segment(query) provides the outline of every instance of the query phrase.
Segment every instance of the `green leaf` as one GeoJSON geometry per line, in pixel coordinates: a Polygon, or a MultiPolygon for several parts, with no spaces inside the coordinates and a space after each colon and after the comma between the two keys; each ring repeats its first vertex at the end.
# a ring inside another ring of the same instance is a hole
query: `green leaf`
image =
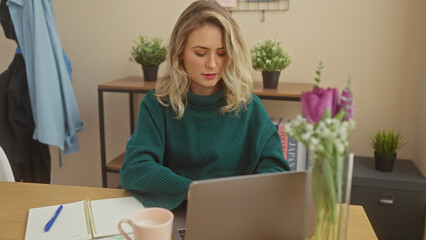
{"type": "Polygon", "coordinates": [[[313,191],[314,197],[314,201],[317,211],[317,221],[321,221],[320,216],[321,218],[321,213],[323,210],[325,196],[324,198],[324,193],[323,188],[324,190],[324,185],[322,176],[322,172],[318,169],[314,168],[312,174],[313,181],[312,182],[313,191]]]}
{"type": "Polygon", "coordinates": [[[334,178],[334,170],[331,166],[331,165],[330,161],[323,161],[322,169],[323,173],[324,180],[326,188],[326,196],[327,200],[326,201],[328,205],[328,210],[329,208],[331,218],[334,224],[336,221],[336,214],[335,210],[336,204],[336,192],[334,178]]]}
{"type": "Polygon", "coordinates": [[[280,71],[288,67],[291,63],[291,59],[290,55],[287,50],[286,50],[281,47],[281,44],[274,39],[267,39],[264,41],[260,41],[250,50],[252,59],[252,65],[255,70],[265,71],[269,72],[280,71]]]}
{"type": "Polygon", "coordinates": [[[345,119],[346,113],[344,109],[342,109],[333,117],[336,119],[340,121],[343,121],[344,117],[345,119]]]}
{"type": "Polygon", "coordinates": [[[322,118],[321,116],[321,121],[322,121],[328,118],[331,118],[331,113],[328,107],[326,107],[324,111],[322,118]]]}
{"type": "Polygon", "coordinates": [[[152,38],[146,38],[140,35],[137,41],[134,41],[135,45],[131,49],[131,54],[130,61],[138,63],[145,66],[157,66],[166,60],[167,51],[167,47],[162,45],[162,39],[158,37],[152,38]]]}
{"type": "Polygon", "coordinates": [[[377,154],[385,156],[391,156],[395,155],[400,148],[404,145],[406,144],[406,143],[402,136],[399,132],[395,132],[393,131],[395,130],[392,129],[388,130],[377,130],[375,136],[372,137],[370,145],[371,145],[376,152],[377,154]]]}

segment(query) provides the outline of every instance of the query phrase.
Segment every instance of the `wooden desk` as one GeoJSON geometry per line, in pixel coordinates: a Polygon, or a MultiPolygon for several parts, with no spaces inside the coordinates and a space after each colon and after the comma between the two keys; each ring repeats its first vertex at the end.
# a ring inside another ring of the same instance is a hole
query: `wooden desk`
{"type": "MultiPolygon", "coordinates": [[[[98,85],[99,124],[100,130],[101,165],[102,173],[102,186],[107,188],[107,172],[113,172],[118,173],[124,160],[124,153],[110,160],[107,160],[105,146],[104,108],[103,93],[106,92],[120,92],[129,94],[130,130],[132,134],[135,128],[134,104],[133,97],[135,93],[146,93],[155,88],[156,82],[145,82],[142,76],[130,76],[127,77],[98,85]]],[[[302,92],[313,90],[313,84],[280,82],[278,85],[277,89],[264,89],[262,82],[254,82],[254,84],[252,92],[262,99],[268,100],[289,101],[299,101],[302,92]]]]}
{"type": "Polygon", "coordinates": [[[28,210],[31,208],[40,207],[65,203],[69,203],[87,199],[95,200],[100,199],[129,196],[130,194],[123,189],[117,189],[99,188],[75,186],[68,186],[44,184],[24,183],[20,183],[0,182],[0,239],[6,239],[10,240],[15,239],[24,239],[28,214],[28,210]]]}
{"type": "MultiPolygon", "coordinates": [[[[27,221],[28,211],[31,208],[75,202],[86,199],[90,199],[95,200],[108,198],[129,196],[130,195],[126,190],[120,189],[115,189],[73,186],[41,184],[27,183],[20,183],[0,182],[0,239],[14,240],[17,239],[22,240],[25,236],[26,225],[27,221]]],[[[377,239],[369,221],[362,206],[357,206],[351,205],[349,210],[348,229],[348,240],[357,240],[361,239],[366,240],[373,239],[377,239]]]]}

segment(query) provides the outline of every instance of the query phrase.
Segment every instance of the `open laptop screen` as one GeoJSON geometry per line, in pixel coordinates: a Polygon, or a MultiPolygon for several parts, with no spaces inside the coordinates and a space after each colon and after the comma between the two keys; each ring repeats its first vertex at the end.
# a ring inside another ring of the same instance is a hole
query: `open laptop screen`
{"type": "Polygon", "coordinates": [[[274,173],[251,175],[203,180],[193,182],[190,187],[186,218],[186,240],[235,239],[305,239],[305,222],[306,215],[305,204],[308,186],[308,172],[282,172],[274,173]]]}

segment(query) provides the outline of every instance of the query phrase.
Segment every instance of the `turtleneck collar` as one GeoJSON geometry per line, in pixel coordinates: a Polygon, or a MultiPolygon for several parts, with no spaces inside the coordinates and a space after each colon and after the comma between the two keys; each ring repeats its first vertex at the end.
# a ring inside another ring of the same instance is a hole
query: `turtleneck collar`
{"type": "Polygon", "coordinates": [[[187,95],[188,102],[188,106],[197,107],[197,108],[202,107],[210,107],[219,106],[225,93],[225,88],[222,86],[220,90],[218,92],[211,95],[203,96],[205,95],[197,95],[188,90],[187,95]]]}

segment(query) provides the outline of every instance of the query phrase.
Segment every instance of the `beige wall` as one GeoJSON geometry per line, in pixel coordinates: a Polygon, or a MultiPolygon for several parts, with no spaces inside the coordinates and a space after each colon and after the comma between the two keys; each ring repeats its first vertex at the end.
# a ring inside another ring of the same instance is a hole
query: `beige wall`
{"type": "MultiPolygon", "coordinates": [[[[398,158],[412,159],[426,176],[426,151],[422,143],[426,141],[426,83],[426,2],[422,0],[400,1],[396,0],[356,1],[343,0],[301,1],[290,0],[290,10],[286,12],[265,12],[265,22],[261,23],[257,12],[232,12],[240,26],[250,48],[259,40],[274,37],[292,52],[293,64],[281,74],[280,82],[313,82],[314,72],[319,61],[324,62],[323,86],[345,87],[347,77],[352,76],[352,87],[355,95],[357,127],[350,139],[356,155],[371,156],[372,152],[369,143],[372,132],[379,128],[397,128],[406,136],[408,143],[399,153],[398,158]]],[[[180,13],[192,0],[171,1],[167,0],[148,1],[136,0],[119,1],[109,0],[81,0],[65,1],[53,0],[57,24],[63,47],[72,61],[74,89],[85,128],[79,135],[81,150],[77,153],[63,156],[63,168],[58,168],[57,149],[52,148],[53,168],[53,182],[59,184],[69,184],[95,186],[101,186],[97,84],[130,75],[141,75],[140,66],[128,61],[129,49],[139,34],[161,37],[167,42],[175,21],[180,13]]],[[[124,94],[108,93],[105,97],[107,140],[107,156],[111,157],[119,154],[123,151],[129,127],[128,108],[128,98],[124,94]]],[[[264,101],[268,111],[273,116],[293,117],[300,112],[300,103],[286,103],[274,101],[264,101]]],[[[16,44],[0,35],[0,72],[4,71],[12,59],[16,44]]],[[[254,80],[261,80],[259,72],[253,72],[254,80]]],[[[160,68],[160,73],[164,71],[164,63],[160,68]]]]}
{"type": "MultiPolygon", "coordinates": [[[[416,164],[419,169],[421,169],[424,176],[426,175],[426,149],[425,145],[426,141],[426,63],[423,68],[425,69],[422,82],[419,86],[420,97],[418,101],[420,103],[417,105],[418,117],[418,122],[416,125],[416,136],[413,140],[416,141],[415,154],[413,158],[416,160],[416,164]]],[[[425,240],[426,238],[426,233],[425,234],[425,240]]],[[[425,230],[426,231],[426,227],[425,230]]]]}

